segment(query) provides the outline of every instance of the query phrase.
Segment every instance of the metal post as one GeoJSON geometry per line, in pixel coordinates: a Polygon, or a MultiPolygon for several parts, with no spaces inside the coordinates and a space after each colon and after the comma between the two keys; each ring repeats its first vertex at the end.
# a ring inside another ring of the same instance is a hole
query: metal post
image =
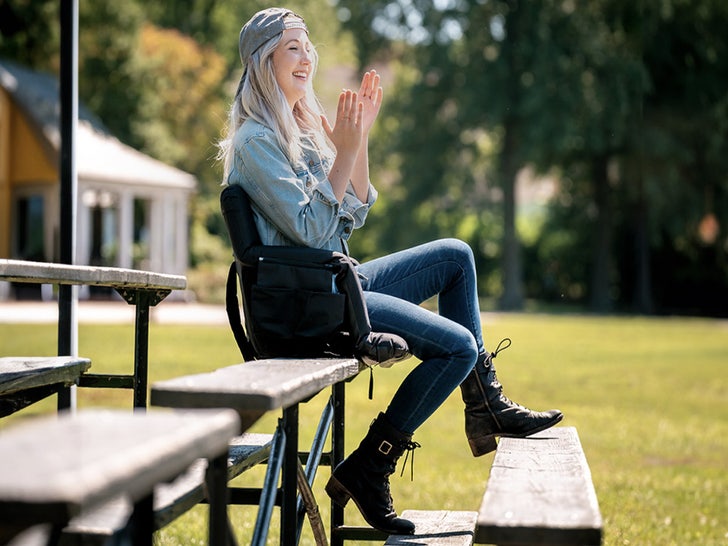
{"type": "MultiPolygon", "coordinates": [[[[334,415],[331,433],[332,450],[331,455],[331,471],[343,460],[345,455],[344,431],[345,433],[345,382],[336,383],[332,388],[332,402],[334,411],[334,415]]],[[[344,525],[344,509],[332,501],[330,521],[331,521],[330,540],[331,546],[342,546],[344,542],[343,538],[335,530],[344,525]]]]}
{"type": "Polygon", "coordinates": [[[148,292],[144,291],[137,291],[136,296],[135,346],[134,353],[134,399],[133,404],[135,409],[140,408],[146,408],[147,402],[148,366],[148,345],[150,309],[150,297],[148,292]]]}
{"type": "MultiPolygon", "coordinates": [[[[60,175],[60,263],[73,264],[75,259],[77,174],[75,156],[75,144],[78,115],[78,0],[61,0],[60,7],[61,46],[60,67],[60,132],[61,136],[60,175]]],[[[77,290],[76,286],[60,285],[59,290],[58,355],[63,356],[76,356],[78,351],[77,304],[77,290]]],[[[59,392],[58,407],[63,409],[75,406],[75,393],[68,389],[59,392]]]]}

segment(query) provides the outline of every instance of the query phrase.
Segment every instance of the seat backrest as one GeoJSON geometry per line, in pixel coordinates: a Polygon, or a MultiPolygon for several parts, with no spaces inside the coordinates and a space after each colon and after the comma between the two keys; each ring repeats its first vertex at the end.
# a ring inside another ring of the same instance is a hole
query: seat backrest
{"type": "Polygon", "coordinates": [[[234,255],[238,260],[242,259],[247,249],[261,244],[249,198],[240,184],[230,184],[223,189],[220,197],[221,209],[231,242],[234,255]]]}

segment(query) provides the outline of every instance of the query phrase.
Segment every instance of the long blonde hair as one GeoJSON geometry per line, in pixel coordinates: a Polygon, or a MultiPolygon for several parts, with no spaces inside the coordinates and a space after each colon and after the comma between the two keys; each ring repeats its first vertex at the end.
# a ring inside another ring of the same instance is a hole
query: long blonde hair
{"type": "MultiPolygon", "coordinates": [[[[321,120],[323,109],[312,88],[309,84],[306,96],[297,102],[292,111],[275,77],[273,62],[273,54],[283,35],[280,34],[269,40],[254,52],[246,66],[230,109],[226,136],[218,144],[219,149],[218,158],[224,162],[224,184],[232,167],[234,152],[232,141],[236,132],[247,119],[252,119],[268,127],[273,131],[280,146],[291,164],[295,164],[302,156],[305,149],[312,149],[323,158],[333,160],[334,151],[322,127],[321,120]]],[[[312,65],[312,79],[316,71],[319,57],[313,45],[311,49],[312,65]]]]}

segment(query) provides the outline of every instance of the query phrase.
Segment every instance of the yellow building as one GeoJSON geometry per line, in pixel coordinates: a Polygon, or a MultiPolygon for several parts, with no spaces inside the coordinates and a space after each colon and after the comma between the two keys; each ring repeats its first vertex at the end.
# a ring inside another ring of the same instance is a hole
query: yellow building
{"type": "MultiPolygon", "coordinates": [[[[143,269],[172,274],[185,274],[188,263],[188,202],[196,187],[196,179],[191,175],[147,156],[125,145],[109,134],[97,120],[80,106],[76,141],[77,199],[75,263],[143,269]]],[[[0,257],[41,261],[58,261],[59,245],[59,159],[60,141],[58,83],[56,78],[24,68],[14,63],[0,59],[0,257]]],[[[7,283],[0,283],[0,300],[15,297],[7,283]]]]}

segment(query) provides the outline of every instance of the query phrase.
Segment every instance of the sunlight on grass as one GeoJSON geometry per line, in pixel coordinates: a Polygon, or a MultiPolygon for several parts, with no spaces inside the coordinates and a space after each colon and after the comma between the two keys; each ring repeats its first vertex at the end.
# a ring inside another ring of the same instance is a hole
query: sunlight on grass
{"type": "MultiPolygon", "coordinates": [[[[497,357],[498,375],[509,397],[534,409],[560,408],[565,413],[564,426],[576,426],[590,465],[604,521],[606,545],[725,545],[728,541],[728,395],[728,321],[697,319],[572,316],[529,314],[488,314],[484,319],[487,346],[492,350],[503,336],[512,338],[513,345],[497,357]]],[[[409,480],[409,465],[403,477],[393,476],[392,489],[396,508],[478,510],[493,455],[473,459],[463,433],[462,404],[458,390],[414,436],[423,447],[415,452],[414,481],[409,480]]],[[[150,341],[150,381],[209,370],[241,361],[227,326],[171,326],[152,323],[150,341]]],[[[404,376],[417,364],[413,358],[390,369],[375,370],[375,399],[367,400],[368,373],[356,378],[347,387],[347,453],[355,447],[371,421],[384,408],[404,376]]],[[[133,342],[132,326],[80,325],[80,353],[92,359],[94,372],[130,371],[133,342]]],[[[55,354],[55,325],[1,325],[0,355],[55,354]]],[[[166,546],[205,544],[207,507],[198,507],[159,533],[155,543],[166,546]]],[[[79,407],[99,405],[131,407],[131,395],[126,392],[79,389],[79,407]]],[[[239,543],[249,542],[256,513],[256,507],[231,507],[231,515],[239,543]]],[[[325,401],[323,393],[301,408],[303,447],[325,401]]],[[[49,400],[0,421],[0,427],[26,416],[54,410],[55,401],[49,400]]],[[[325,523],[329,513],[323,488],[327,471],[323,468],[314,488],[325,523]]],[[[260,486],[265,468],[260,466],[237,480],[248,486],[260,486]]],[[[271,413],[254,426],[254,432],[271,432],[278,416],[271,413]]],[[[346,507],[347,524],[364,524],[354,507],[346,507]]],[[[314,544],[309,527],[305,524],[302,544],[314,544]]],[[[275,521],[269,535],[269,544],[277,543],[278,529],[275,521]]]]}

